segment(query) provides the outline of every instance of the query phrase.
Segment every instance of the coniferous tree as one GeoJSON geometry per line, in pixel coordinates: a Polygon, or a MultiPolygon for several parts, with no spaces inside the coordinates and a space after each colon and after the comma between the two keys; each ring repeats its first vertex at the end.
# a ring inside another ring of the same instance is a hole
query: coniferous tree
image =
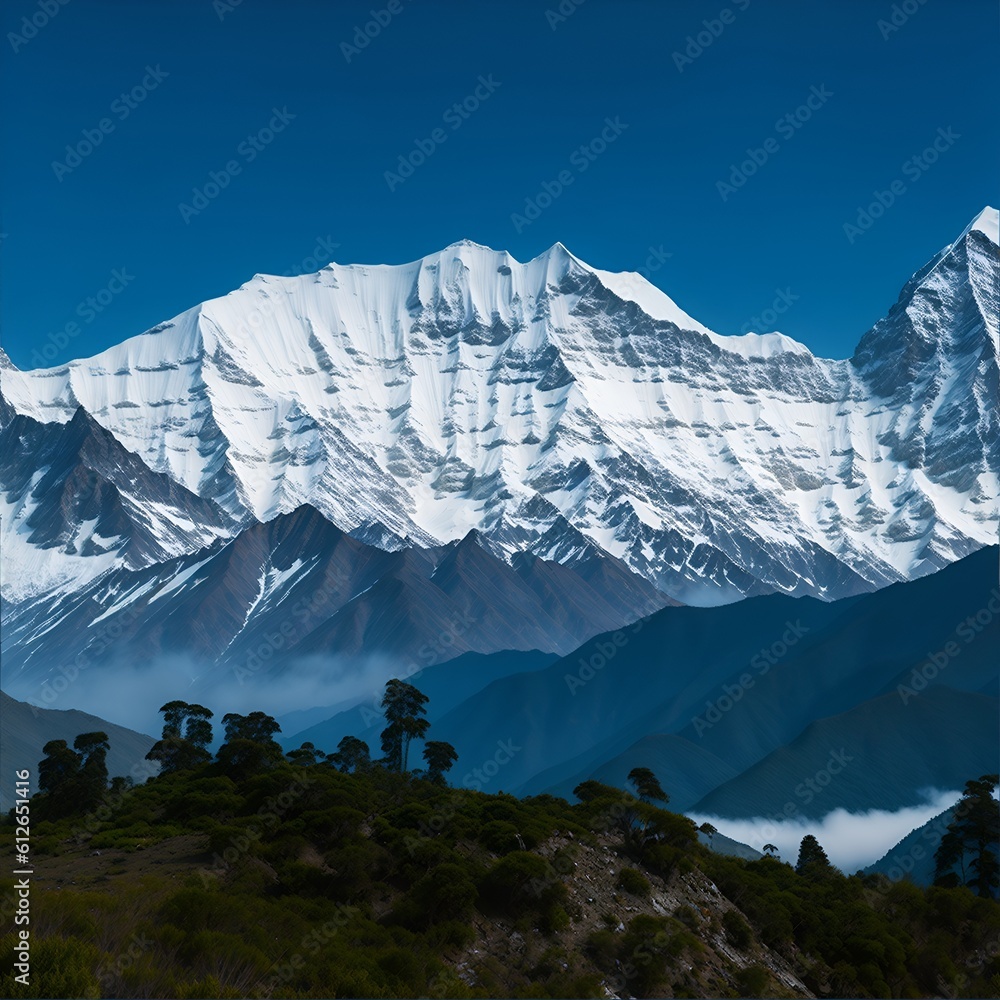
{"type": "Polygon", "coordinates": [[[997,846],[1000,841],[1000,806],[992,794],[1000,779],[997,774],[988,774],[967,782],[960,802],[935,854],[935,883],[943,886],[966,885],[982,897],[994,896],[1000,884],[1000,866],[997,855],[997,846]]]}
{"type": "Polygon", "coordinates": [[[808,877],[820,877],[833,872],[833,867],[829,861],[825,851],[814,836],[810,834],[803,837],[800,846],[796,869],[799,874],[808,877]]]}

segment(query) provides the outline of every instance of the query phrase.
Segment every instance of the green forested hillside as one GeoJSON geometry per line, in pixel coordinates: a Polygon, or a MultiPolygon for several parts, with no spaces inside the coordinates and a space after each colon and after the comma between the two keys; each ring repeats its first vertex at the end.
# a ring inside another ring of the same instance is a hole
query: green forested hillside
{"type": "MultiPolygon", "coordinates": [[[[2,938],[4,997],[495,997],[716,996],[996,996],[1000,990],[1000,906],[965,889],[922,889],[876,876],[847,878],[825,865],[806,866],[803,874],[774,858],[746,861],[714,855],[699,844],[691,821],[594,781],[581,784],[576,805],[546,795],[525,800],[464,790],[372,764],[348,774],[305,750],[294,758],[230,756],[159,776],[144,786],[107,792],[97,810],[46,820],[53,803],[44,795],[33,798],[32,979],[24,988],[10,974],[13,935],[2,938]]],[[[12,899],[10,879],[2,883],[3,900],[12,899]]]]}

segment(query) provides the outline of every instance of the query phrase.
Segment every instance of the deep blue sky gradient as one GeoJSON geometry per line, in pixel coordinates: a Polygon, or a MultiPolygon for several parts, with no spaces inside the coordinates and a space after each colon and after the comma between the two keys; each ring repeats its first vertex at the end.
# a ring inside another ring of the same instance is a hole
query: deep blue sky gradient
{"type": "MultiPolygon", "coordinates": [[[[97,351],[261,273],[300,269],[322,237],[340,245],[328,255],[342,262],[405,262],[466,237],[529,259],[558,240],[597,268],[640,269],[654,246],[671,255],[650,277],[692,315],[722,333],[737,333],[787,288],[797,300],[772,324],[825,356],[849,356],[859,336],[890,306],[906,278],[959,232],[984,205],[998,202],[998,15],[995,0],[928,0],[885,39],[876,22],[891,16],[893,4],[858,0],[670,0],[585,0],[554,30],[546,15],[558,2],[402,0],[402,10],[349,62],[340,49],[385,1],[243,0],[221,18],[211,0],[72,0],[24,45],[2,40],[4,141],[0,305],[4,347],[19,366],[32,367],[45,347],[52,364],[97,351]],[[907,192],[852,245],[842,227],[897,177],[907,192]],[[780,148],[742,188],[723,201],[716,184],[770,136],[780,148]],[[202,212],[185,223],[178,206],[233,158],[243,169],[202,212]],[[106,116],[115,128],[80,166],[58,180],[51,164],[106,116]],[[410,178],[390,192],[384,173],[440,126],[448,137],[410,178]],[[567,168],[574,183],[520,233],[510,217],[567,168]],[[672,56],[727,6],[733,21],[681,73],[672,56]],[[445,111],[490,74],[501,85],[457,130],[442,122],[445,111]],[[904,175],[903,163],[929,145],[941,127],[961,136],[916,183],[904,175]],[[114,99],[142,81],[148,64],[170,74],[124,121],[110,111],[114,99]],[[296,117],[250,164],[237,152],[241,142],[268,123],[275,106],[296,117]],[[775,132],[775,122],[805,101],[814,85],[834,95],[789,139],[775,132]],[[629,127],[583,173],[569,158],[616,117],[629,127]],[[76,307],[106,286],[116,267],[132,277],[123,292],[88,322],[76,307]],[[51,336],[75,320],[80,331],[63,346],[51,336]]],[[[12,0],[4,6],[4,36],[38,11],[37,0],[12,0]]]]}

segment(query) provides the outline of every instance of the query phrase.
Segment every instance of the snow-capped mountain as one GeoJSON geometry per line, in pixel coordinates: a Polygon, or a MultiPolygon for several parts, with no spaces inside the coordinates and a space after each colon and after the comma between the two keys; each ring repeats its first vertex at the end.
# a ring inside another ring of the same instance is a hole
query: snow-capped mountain
{"type": "Polygon", "coordinates": [[[1000,516],[997,210],[986,208],[956,241],[913,276],[890,313],[862,338],[853,359],[823,360],[782,334],[719,337],[637,274],[612,274],[586,265],[559,243],[527,263],[467,241],[402,266],[329,265],[314,275],[263,276],[89,359],[24,373],[0,356],[5,607],[71,594],[112,572],[140,570],[199,550],[308,504],[353,538],[386,551],[447,545],[475,531],[479,544],[507,563],[522,552],[569,566],[601,554],[614,557],[664,594],[686,603],[713,604],[771,591],[836,598],[926,574],[996,539],[1000,516]],[[58,463],[73,436],[89,436],[94,459],[72,473],[58,463]],[[79,502],[73,476],[90,481],[88,500],[79,502]]]}

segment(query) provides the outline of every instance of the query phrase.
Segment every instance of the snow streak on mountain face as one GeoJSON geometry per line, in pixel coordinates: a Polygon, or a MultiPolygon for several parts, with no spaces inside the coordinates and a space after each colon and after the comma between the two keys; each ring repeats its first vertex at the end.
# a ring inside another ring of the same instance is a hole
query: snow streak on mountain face
{"type": "Polygon", "coordinates": [[[1000,457],[997,211],[987,208],[960,237],[910,280],[889,315],[864,336],[851,360],[822,360],[780,333],[726,338],[705,329],[641,276],[596,271],[558,244],[528,264],[467,241],[403,266],[330,265],[315,274],[290,278],[258,275],[240,288],[87,360],[24,373],[0,356],[0,422],[16,455],[3,466],[4,601],[76,589],[117,566],[149,567],[308,504],[358,539],[387,550],[452,543],[475,529],[479,543],[508,561],[519,551],[569,565],[602,553],[616,557],[663,592],[686,603],[713,604],[771,591],[836,598],[929,572],[997,539],[1000,457]],[[108,495],[102,514],[65,504],[45,515],[46,481],[58,475],[59,434],[102,436],[104,457],[117,453],[117,469],[94,460],[86,469],[108,495]]]}

